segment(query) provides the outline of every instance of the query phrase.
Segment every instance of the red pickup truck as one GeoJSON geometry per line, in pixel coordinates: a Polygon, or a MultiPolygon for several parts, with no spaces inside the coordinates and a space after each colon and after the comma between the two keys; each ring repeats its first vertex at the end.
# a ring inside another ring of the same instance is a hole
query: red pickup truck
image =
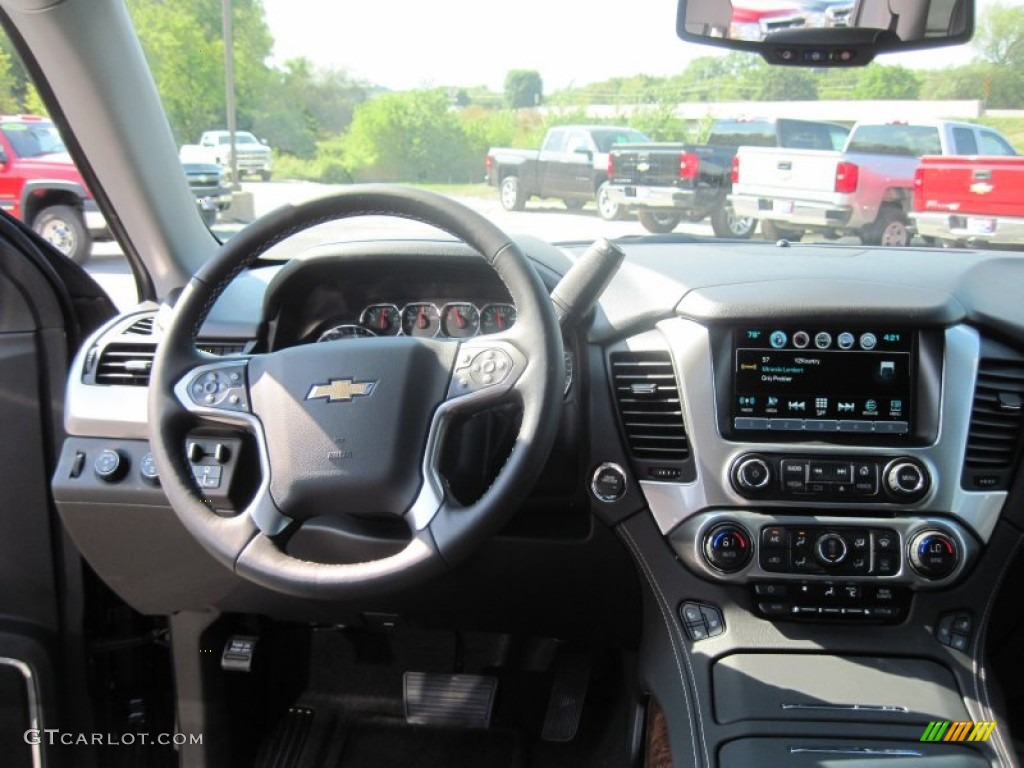
{"type": "Polygon", "coordinates": [[[92,238],[109,236],[105,221],[77,168],[72,161],[56,128],[48,118],[31,115],[0,116],[0,208],[25,222],[60,251],[77,262],[84,263],[90,255],[92,238]]]}
{"type": "Polygon", "coordinates": [[[1021,193],[1024,188],[1024,157],[990,156],[956,157],[926,156],[921,159],[914,176],[913,211],[910,215],[920,235],[940,239],[944,244],[959,245],[971,241],[995,244],[1024,244],[1024,198],[1021,193]]]}

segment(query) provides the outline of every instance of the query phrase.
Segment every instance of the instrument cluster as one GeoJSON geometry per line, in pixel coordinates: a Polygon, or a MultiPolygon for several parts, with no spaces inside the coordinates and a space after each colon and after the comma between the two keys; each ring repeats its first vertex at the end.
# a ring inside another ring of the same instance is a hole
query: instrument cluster
{"type": "Polygon", "coordinates": [[[490,303],[479,306],[471,302],[460,301],[441,304],[431,301],[414,301],[401,306],[390,303],[379,303],[366,306],[360,314],[358,324],[345,323],[331,326],[322,331],[316,339],[320,342],[363,336],[394,336],[401,335],[421,337],[434,337],[458,339],[501,332],[513,326],[516,320],[516,307],[508,303],[490,303]]]}

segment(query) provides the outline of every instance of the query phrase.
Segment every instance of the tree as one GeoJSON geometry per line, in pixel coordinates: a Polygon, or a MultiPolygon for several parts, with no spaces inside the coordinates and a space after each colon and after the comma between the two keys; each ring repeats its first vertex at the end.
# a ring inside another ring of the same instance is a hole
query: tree
{"type": "Polygon", "coordinates": [[[1024,6],[996,4],[991,6],[979,20],[972,45],[979,53],[982,59],[998,66],[1014,69],[1021,73],[1024,69],[1024,6]]]}
{"type": "Polygon", "coordinates": [[[865,100],[918,100],[921,88],[921,81],[917,74],[903,66],[876,65],[872,67],[864,68],[861,72],[854,91],[854,98],[865,100]]]}
{"type": "Polygon", "coordinates": [[[543,100],[543,84],[540,74],[535,70],[510,70],[507,74],[504,85],[506,106],[514,109],[538,106],[543,100]]]}

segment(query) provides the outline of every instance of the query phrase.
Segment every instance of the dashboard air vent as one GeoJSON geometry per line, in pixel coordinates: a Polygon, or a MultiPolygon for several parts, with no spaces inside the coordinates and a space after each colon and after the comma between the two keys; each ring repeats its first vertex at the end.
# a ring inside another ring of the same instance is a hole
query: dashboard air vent
{"type": "Polygon", "coordinates": [[[634,458],[661,462],[684,461],[690,456],[683,418],[680,396],[671,359],[667,352],[654,351],[650,352],[616,352],[611,355],[612,381],[617,408],[630,450],[634,458]]]}
{"type": "Polygon", "coordinates": [[[967,443],[962,485],[967,489],[1005,489],[1009,487],[1024,433],[1024,360],[1018,357],[1014,359],[984,357],[980,360],[967,443]]]}
{"type": "Polygon", "coordinates": [[[123,332],[127,335],[132,335],[151,336],[153,333],[156,319],[155,315],[149,315],[136,321],[123,332]]]}
{"type": "Polygon", "coordinates": [[[101,352],[95,375],[95,384],[102,385],[147,386],[149,382],[150,372],[156,348],[154,344],[134,343],[113,343],[107,345],[101,352]]]}

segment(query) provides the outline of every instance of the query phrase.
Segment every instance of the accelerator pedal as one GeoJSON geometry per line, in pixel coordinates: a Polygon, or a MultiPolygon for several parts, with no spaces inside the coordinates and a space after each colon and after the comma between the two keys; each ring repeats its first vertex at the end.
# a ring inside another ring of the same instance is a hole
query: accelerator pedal
{"type": "Polygon", "coordinates": [[[284,715],[278,723],[269,742],[264,743],[256,760],[256,768],[295,768],[298,764],[310,733],[315,715],[313,708],[292,706],[284,715]]]}
{"type": "Polygon", "coordinates": [[[418,725],[487,729],[490,724],[498,680],[490,676],[461,674],[455,675],[415,672],[406,672],[403,677],[405,718],[408,723],[418,725]]]}
{"type": "Polygon", "coordinates": [[[553,742],[568,742],[574,740],[580,724],[591,672],[591,659],[588,655],[566,653],[560,658],[548,705],[541,736],[544,741],[553,742]]]}

